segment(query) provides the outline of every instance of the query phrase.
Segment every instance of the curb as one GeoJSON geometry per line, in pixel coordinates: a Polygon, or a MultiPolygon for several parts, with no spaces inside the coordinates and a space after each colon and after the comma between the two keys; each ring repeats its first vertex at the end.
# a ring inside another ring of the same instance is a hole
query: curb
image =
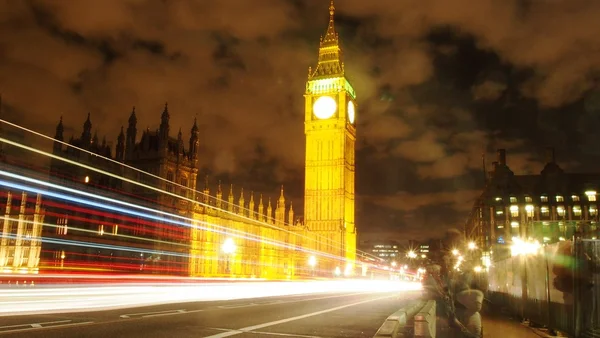
{"type": "Polygon", "coordinates": [[[385,337],[398,338],[404,337],[404,328],[409,320],[423,308],[427,303],[423,301],[418,301],[417,303],[403,307],[389,316],[375,334],[374,338],[381,338],[385,337]]]}

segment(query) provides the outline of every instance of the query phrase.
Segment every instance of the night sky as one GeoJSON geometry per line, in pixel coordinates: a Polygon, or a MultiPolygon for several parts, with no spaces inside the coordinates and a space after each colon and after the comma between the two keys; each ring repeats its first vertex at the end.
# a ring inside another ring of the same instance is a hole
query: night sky
{"type": "MultiPolygon", "coordinates": [[[[496,148],[507,148],[507,162],[515,173],[534,173],[542,170],[544,147],[555,146],[560,165],[568,171],[597,171],[600,158],[600,85],[600,0],[336,0],[336,26],[344,47],[346,71],[358,94],[357,191],[358,195],[357,218],[361,239],[379,238],[422,239],[437,235],[449,227],[461,227],[482,184],[482,153],[486,153],[489,168],[496,148]]],[[[80,136],[83,122],[90,111],[94,130],[114,143],[121,126],[125,124],[134,105],[138,118],[138,129],[157,128],[164,103],[169,102],[172,137],[181,126],[186,139],[195,116],[201,128],[201,167],[215,182],[218,178],[277,196],[277,185],[284,183],[297,211],[302,209],[304,146],[303,121],[303,96],[308,67],[316,64],[319,37],[326,31],[329,0],[222,0],[218,1],[102,0],[0,0],[0,91],[3,97],[5,118],[53,136],[59,116],[64,115],[65,137],[80,136]]]]}

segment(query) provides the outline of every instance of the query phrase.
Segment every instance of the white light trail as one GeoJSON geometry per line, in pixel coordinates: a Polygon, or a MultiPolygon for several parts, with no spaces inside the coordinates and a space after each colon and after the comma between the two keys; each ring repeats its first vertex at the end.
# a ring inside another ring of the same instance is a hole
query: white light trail
{"type": "Polygon", "coordinates": [[[265,239],[255,235],[236,230],[228,229],[219,225],[197,220],[182,216],[126,202],[113,199],[50,183],[0,170],[0,175],[59,190],[66,191],[73,194],[82,195],[86,197],[98,199],[103,201],[158,214],[182,220],[182,221],[157,216],[103,203],[71,196],[7,181],[0,180],[0,185],[53,197],[59,199],[78,203],[101,209],[140,217],[156,221],[187,227],[194,227],[203,230],[232,235],[232,236],[266,243],[281,247],[285,247],[297,249],[301,251],[340,260],[340,257],[312,250],[291,246],[282,242],[265,239]],[[199,223],[223,229],[226,230],[219,230],[198,226],[192,223],[199,223]]]}
{"type": "MultiPolygon", "coordinates": [[[[0,141],[38,154],[52,158],[94,171],[115,178],[155,191],[194,203],[242,218],[249,222],[262,224],[262,225],[291,233],[291,231],[279,228],[265,222],[236,214],[228,211],[224,209],[220,209],[208,204],[197,201],[154,187],[108,172],[89,166],[40,150],[0,137],[0,141]]],[[[213,197],[201,191],[187,187],[175,182],[172,182],[162,177],[147,172],[126,164],[73,145],[66,142],[57,140],[52,137],[43,134],[28,128],[0,119],[0,122],[50,141],[59,143],[66,146],[113,163],[142,174],[184,189],[193,191],[202,196],[213,197]]],[[[330,240],[321,235],[317,234],[318,239],[316,240],[303,235],[293,233],[295,235],[308,240],[322,243],[326,242],[331,244],[330,240]]],[[[377,258],[377,257],[369,253],[358,250],[355,253],[377,258]]],[[[250,210],[244,207],[245,210],[255,214],[255,210],[250,210]]],[[[293,224],[289,224],[284,220],[285,225],[293,226],[293,224]]],[[[227,205],[228,201],[221,201],[227,205]]],[[[341,244],[341,242],[335,242],[341,244]]]]}
{"type": "Polygon", "coordinates": [[[421,284],[413,282],[346,280],[336,281],[289,282],[249,282],[182,285],[172,284],[168,286],[162,285],[99,286],[91,287],[51,288],[19,289],[20,288],[0,289],[0,316],[65,312],[76,312],[93,311],[185,302],[213,301],[310,294],[366,292],[372,293],[414,291],[421,290],[421,284]]]}
{"type": "MultiPolygon", "coordinates": [[[[132,204],[101,196],[83,192],[75,189],[69,188],[27,177],[0,170],[0,174],[3,175],[60,190],[67,191],[76,194],[80,194],[88,197],[95,198],[128,206],[185,220],[191,223],[174,222],[154,216],[149,218],[156,220],[165,221],[178,225],[192,226],[192,222],[207,223],[199,221],[186,217],[132,204]]],[[[155,191],[169,195],[189,202],[196,203],[211,208],[215,209],[215,207],[172,193],[144,184],[86,165],[70,160],[30,147],[0,137],[0,141],[53,158],[75,165],[115,178],[155,191]]],[[[265,226],[286,232],[292,235],[307,239],[311,241],[315,240],[300,234],[263,222],[243,216],[221,209],[218,210],[252,222],[261,224],[265,226]]],[[[302,251],[342,261],[346,258],[318,251],[310,250],[303,248],[297,248],[302,251]]],[[[290,246],[284,243],[276,241],[257,238],[257,240],[278,246],[290,246]]],[[[248,234],[239,230],[229,229],[216,224],[210,224],[210,225],[228,230],[222,233],[237,233],[248,234]]],[[[48,195],[52,193],[40,189],[30,188],[29,191],[34,191],[43,195],[48,195]]],[[[98,207],[102,206],[95,202],[91,202],[87,204],[98,207]]],[[[4,185],[10,186],[12,183],[3,181],[4,185]]],[[[117,207],[113,207],[112,211],[118,211],[117,207]]],[[[200,228],[209,231],[215,231],[212,229],[200,228]]],[[[239,235],[233,235],[237,237],[243,237],[239,235]]],[[[250,234],[251,237],[257,237],[251,234],[250,234]]],[[[24,188],[14,188],[26,190],[24,188]]]]}

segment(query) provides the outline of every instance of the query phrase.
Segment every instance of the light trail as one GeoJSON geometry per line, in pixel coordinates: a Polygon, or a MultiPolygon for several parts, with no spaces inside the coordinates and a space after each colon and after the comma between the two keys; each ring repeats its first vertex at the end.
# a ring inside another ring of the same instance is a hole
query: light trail
{"type": "Polygon", "coordinates": [[[336,281],[284,282],[247,282],[183,285],[164,284],[148,285],[112,286],[56,288],[34,288],[22,289],[18,288],[0,289],[0,316],[65,312],[77,312],[94,311],[176,303],[207,301],[217,301],[294,295],[367,292],[371,293],[394,292],[401,292],[421,290],[421,284],[413,282],[346,280],[336,281]]]}
{"type": "MultiPolygon", "coordinates": [[[[0,141],[2,141],[17,147],[42,155],[75,165],[131,183],[142,187],[197,204],[242,218],[249,222],[256,223],[278,230],[284,231],[316,243],[325,243],[330,240],[321,235],[315,234],[319,239],[315,239],[280,228],[259,220],[239,215],[226,210],[217,208],[208,204],[193,200],[161,189],[137,182],[115,174],[89,166],[40,150],[0,137],[0,141]]],[[[66,142],[57,140],[51,137],[0,118],[0,122],[50,141],[59,143],[66,146],[102,159],[119,165],[123,167],[148,176],[189,191],[193,191],[199,195],[212,199],[213,197],[201,191],[187,187],[175,182],[172,182],[164,178],[144,171],[126,164],[97,154],[85,149],[70,144],[66,142]]],[[[366,252],[356,250],[357,255],[359,253],[365,256],[370,256],[378,259],[378,257],[366,252]]],[[[243,207],[244,210],[256,215],[255,211],[243,207]]],[[[284,220],[283,223],[289,226],[294,226],[284,220]]],[[[222,204],[229,205],[229,202],[222,200],[222,204]]],[[[338,257],[338,259],[345,261],[345,258],[338,257]]],[[[336,241],[335,244],[344,244],[336,241]]],[[[269,215],[269,220],[273,216],[269,215]]],[[[318,252],[314,254],[323,254],[318,252]]]]}
{"type": "MultiPolygon", "coordinates": [[[[52,197],[63,200],[86,205],[97,208],[144,218],[186,227],[192,227],[206,231],[210,231],[239,238],[266,243],[281,247],[297,250],[327,258],[345,261],[345,259],[337,256],[286,244],[282,242],[262,238],[258,236],[237,230],[233,230],[219,225],[192,219],[191,218],[162,211],[98,195],[93,194],[43,181],[0,170],[0,175],[9,177],[18,180],[54,189],[68,192],[72,194],[80,195],[110,203],[141,210],[186,221],[184,222],[140,212],[113,205],[107,204],[46,190],[4,180],[0,180],[0,185],[12,188],[52,197]],[[218,230],[199,226],[197,223],[207,225],[227,230],[218,230]]],[[[292,231],[291,234],[295,235],[292,231]]]]}
{"type": "MultiPolygon", "coordinates": [[[[65,162],[92,171],[142,187],[146,189],[193,203],[201,205],[208,208],[214,209],[219,211],[245,220],[252,223],[257,223],[270,228],[282,231],[313,241],[315,240],[300,234],[297,234],[283,228],[276,227],[274,225],[234,213],[224,209],[220,209],[210,205],[164,190],[118,175],[84,164],[71,160],[31,147],[0,137],[0,141],[20,148],[41,155],[65,162]]],[[[86,150],[82,150],[97,157],[110,160],[106,158],[86,150]]],[[[271,214],[267,218],[272,219],[271,214]]],[[[223,201],[224,203],[228,204],[228,202],[223,201]]],[[[338,245],[343,243],[337,242],[338,245]]],[[[315,253],[320,255],[323,253],[315,253]]],[[[338,257],[339,260],[342,257],[338,257]]]]}

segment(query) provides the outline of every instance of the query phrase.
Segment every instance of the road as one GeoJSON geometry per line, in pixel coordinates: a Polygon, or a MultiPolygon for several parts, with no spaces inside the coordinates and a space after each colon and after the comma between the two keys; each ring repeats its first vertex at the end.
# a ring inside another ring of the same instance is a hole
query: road
{"type": "Polygon", "coordinates": [[[325,293],[268,297],[222,301],[191,302],[123,309],[91,312],[0,317],[0,336],[19,337],[42,337],[47,338],[62,337],[141,337],[145,338],[164,337],[201,337],[218,338],[234,336],[238,338],[247,337],[372,337],[387,317],[401,307],[417,298],[421,292],[409,291],[395,292],[361,292],[325,293]]]}

